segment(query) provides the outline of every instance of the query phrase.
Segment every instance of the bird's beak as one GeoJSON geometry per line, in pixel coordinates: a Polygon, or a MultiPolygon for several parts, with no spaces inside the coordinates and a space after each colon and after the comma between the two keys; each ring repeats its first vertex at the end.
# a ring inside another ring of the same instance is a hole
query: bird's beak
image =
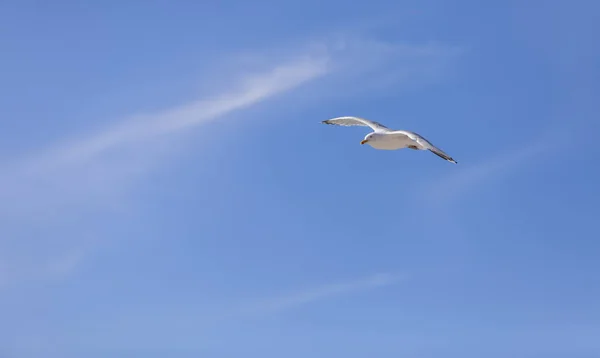
{"type": "Polygon", "coordinates": [[[365,139],[366,140],[362,140],[360,143],[361,145],[366,143],[369,141],[365,139]]]}

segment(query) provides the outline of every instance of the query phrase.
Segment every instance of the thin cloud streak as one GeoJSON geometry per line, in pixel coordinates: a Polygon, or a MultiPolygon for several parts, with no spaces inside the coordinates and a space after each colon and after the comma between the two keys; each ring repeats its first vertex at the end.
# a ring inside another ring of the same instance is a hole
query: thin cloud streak
{"type": "Polygon", "coordinates": [[[209,122],[237,110],[245,108],[266,100],[324,75],[328,72],[328,58],[324,56],[315,58],[306,58],[279,65],[267,72],[262,74],[247,76],[230,92],[216,96],[210,99],[201,99],[185,105],[155,114],[138,116],[130,119],[119,125],[104,132],[81,141],[69,143],[53,150],[30,164],[35,167],[42,167],[73,162],[90,160],[106,151],[122,145],[139,141],[179,131],[209,122]]]}
{"type": "Polygon", "coordinates": [[[80,249],[62,253],[56,256],[52,255],[45,255],[34,257],[29,256],[27,259],[18,255],[13,255],[9,257],[0,256],[0,290],[14,283],[30,281],[35,281],[41,279],[53,280],[68,276],[79,267],[85,258],[86,252],[80,249]]]}
{"type": "Polygon", "coordinates": [[[477,187],[494,178],[505,176],[516,170],[522,165],[527,162],[538,158],[549,153],[554,150],[558,149],[554,144],[561,142],[556,140],[562,136],[562,132],[556,129],[554,130],[549,130],[544,134],[530,142],[520,147],[500,154],[473,165],[466,166],[464,159],[459,165],[465,166],[467,168],[458,170],[454,173],[428,183],[419,190],[420,197],[426,199],[429,204],[436,206],[443,206],[453,201],[468,190],[477,188],[477,187]]]}
{"type": "Polygon", "coordinates": [[[468,188],[474,188],[478,185],[494,177],[502,176],[515,169],[522,163],[534,158],[548,150],[546,146],[538,144],[527,146],[491,158],[485,161],[466,168],[466,169],[437,180],[429,184],[426,190],[428,198],[432,201],[440,203],[444,202],[448,202],[456,198],[465,192],[468,188]]]}
{"type": "Polygon", "coordinates": [[[361,278],[350,282],[334,283],[308,289],[288,295],[272,298],[248,308],[247,312],[254,314],[264,314],[280,312],[340,296],[361,292],[394,285],[407,278],[406,275],[400,274],[380,273],[365,278],[361,278]]]}
{"type": "MultiPolygon", "coordinates": [[[[198,335],[212,337],[214,332],[231,330],[232,324],[236,326],[250,324],[273,315],[300,308],[308,308],[327,300],[331,301],[344,300],[346,296],[392,287],[408,279],[408,275],[393,273],[380,273],[344,282],[336,282],[319,286],[301,289],[295,293],[280,296],[269,294],[262,295],[255,300],[247,299],[243,292],[238,293],[245,300],[237,303],[225,299],[214,302],[192,302],[180,304],[148,305],[138,305],[123,311],[117,310],[114,316],[110,314],[92,322],[92,330],[106,333],[111,342],[128,346],[132,344],[146,346],[160,341],[153,338],[163,336],[170,327],[177,327],[194,333],[190,338],[190,342],[197,342],[198,335]],[[163,323],[158,326],[154,324],[157,320],[163,323]]],[[[88,341],[89,335],[76,335],[73,339],[86,347],[97,343],[88,341]]]]}
{"type": "Polygon", "coordinates": [[[138,176],[154,165],[162,154],[158,141],[172,134],[219,119],[233,112],[262,102],[327,74],[329,70],[329,58],[325,56],[307,56],[275,66],[267,72],[242,77],[229,92],[196,101],[158,113],[131,117],[118,125],[82,140],[66,142],[44,150],[40,154],[5,167],[0,172],[0,213],[26,213],[29,206],[34,207],[55,205],[72,200],[80,201],[94,198],[88,204],[94,203],[113,192],[117,192],[134,177],[138,176]]]}

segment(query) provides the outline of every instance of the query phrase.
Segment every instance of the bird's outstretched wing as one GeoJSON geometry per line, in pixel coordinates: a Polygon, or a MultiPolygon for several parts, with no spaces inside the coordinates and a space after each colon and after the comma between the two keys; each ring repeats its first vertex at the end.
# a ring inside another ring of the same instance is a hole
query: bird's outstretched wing
{"type": "Polygon", "coordinates": [[[430,142],[422,136],[414,132],[408,131],[393,131],[392,133],[399,135],[403,135],[409,138],[417,143],[419,148],[430,151],[441,158],[453,163],[456,164],[458,163],[450,156],[439,148],[435,146],[430,142]]]}
{"type": "Polygon", "coordinates": [[[351,126],[367,126],[378,132],[385,132],[390,131],[390,129],[381,124],[377,122],[358,117],[350,116],[341,116],[343,117],[338,117],[322,121],[322,123],[330,125],[351,126]]]}

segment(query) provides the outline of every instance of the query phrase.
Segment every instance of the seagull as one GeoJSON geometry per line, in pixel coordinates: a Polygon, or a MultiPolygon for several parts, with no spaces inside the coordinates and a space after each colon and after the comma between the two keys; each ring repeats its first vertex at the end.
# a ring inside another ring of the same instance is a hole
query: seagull
{"type": "Polygon", "coordinates": [[[440,157],[452,163],[457,164],[455,160],[443,151],[435,146],[423,137],[414,132],[401,130],[393,130],[377,122],[358,117],[350,116],[343,116],[322,121],[322,123],[330,125],[349,126],[368,126],[374,131],[368,134],[359,144],[368,144],[375,149],[384,150],[395,150],[405,148],[409,148],[415,150],[428,150],[440,157]]]}

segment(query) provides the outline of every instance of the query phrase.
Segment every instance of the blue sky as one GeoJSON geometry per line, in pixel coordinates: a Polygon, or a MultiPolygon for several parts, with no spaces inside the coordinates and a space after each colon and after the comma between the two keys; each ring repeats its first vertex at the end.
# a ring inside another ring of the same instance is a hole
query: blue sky
{"type": "Polygon", "coordinates": [[[106,1],[93,3],[6,1],[0,4],[1,83],[0,102],[0,356],[9,358],[90,357],[402,357],[600,357],[600,231],[597,226],[600,171],[596,163],[600,152],[592,134],[599,132],[600,48],[597,41],[599,4],[592,1],[465,1],[274,2],[106,1]],[[322,120],[343,115],[356,115],[420,133],[458,160],[455,166],[427,152],[375,150],[358,144],[368,130],[321,125],[322,120]]]}

